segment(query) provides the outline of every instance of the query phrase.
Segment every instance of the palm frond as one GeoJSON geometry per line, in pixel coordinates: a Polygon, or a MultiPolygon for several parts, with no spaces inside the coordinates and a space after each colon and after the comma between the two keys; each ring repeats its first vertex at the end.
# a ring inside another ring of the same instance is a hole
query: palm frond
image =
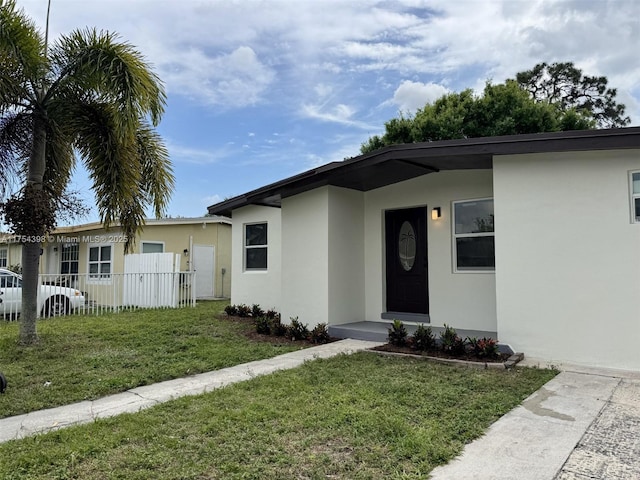
{"type": "Polygon", "coordinates": [[[175,185],[173,170],[168,152],[160,136],[146,122],[141,122],[137,135],[138,153],[142,168],[141,188],[149,205],[153,207],[155,216],[160,217],[164,215],[175,185]]]}
{"type": "Polygon", "coordinates": [[[0,62],[2,69],[0,76],[0,106],[8,100],[13,101],[18,98],[25,98],[27,92],[34,95],[33,86],[38,79],[43,79],[46,72],[47,62],[44,52],[44,39],[32,20],[22,10],[17,8],[15,0],[0,0],[0,62]]]}
{"type": "Polygon", "coordinates": [[[53,95],[58,87],[63,85],[69,88],[76,88],[92,96],[93,100],[113,103],[119,107],[118,123],[121,130],[129,129],[137,124],[139,118],[150,117],[153,125],[157,125],[163,113],[166,97],[162,83],[141,54],[131,44],[120,41],[118,34],[93,29],[75,30],[69,35],[63,36],[52,46],[50,56],[54,73],[58,78],[50,90],[53,95]]]}
{"type": "Polygon", "coordinates": [[[11,114],[7,114],[0,119],[0,198],[4,198],[7,194],[16,189],[18,185],[21,185],[24,179],[24,167],[26,164],[29,156],[31,143],[31,118],[27,115],[15,112],[11,114]]]}
{"type": "Polygon", "coordinates": [[[117,221],[122,223],[124,233],[133,238],[138,225],[143,224],[145,197],[140,187],[142,180],[142,170],[139,158],[135,133],[129,136],[123,136],[117,124],[119,113],[111,103],[83,103],[75,107],[71,122],[76,135],[76,146],[90,175],[100,217],[106,228],[117,221]]]}
{"type": "Polygon", "coordinates": [[[64,98],[54,100],[48,103],[47,112],[46,161],[46,167],[43,182],[44,186],[50,193],[53,198],[57,198],[63,196],[75,166],[75,158],[73,149],[76,133],[72,128],[73,122],[72,115],[74,111],[64,98]]]}

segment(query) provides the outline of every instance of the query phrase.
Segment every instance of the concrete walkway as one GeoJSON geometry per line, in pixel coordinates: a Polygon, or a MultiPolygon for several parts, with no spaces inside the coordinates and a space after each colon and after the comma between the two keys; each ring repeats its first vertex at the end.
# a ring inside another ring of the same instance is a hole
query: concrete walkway
{"type": "Polygon", "coordinates": [[[509,412],[490,427],[485,435],[465,447],[462,454],[447,465],[434,469],[430,478],[434,480],[456,479],[477,480],[625,480],[640,478],[640,380],[633,372],[627,376],[621,372],[608,372],[580,369],[581,371],[565,370],[524,401],[522,405],[509,412]]]}
{"type": "Polygon", "coordinates": [[[85,401],[73,404],[6,418],[0,420],[0,443],[36,434],[55,430],[74,425],[89,423],[97,419],[110,417],[125,413],[134,413],[161,403],[185,396],[202,394],[233,383],[248,380],[254,377],[300,366],[305,362],[319,358],[327,358],[342,354],[348,354],[375,346],[382,343],[348,339],[284,354],[271,358],[247,363],[214,371],[135,388],[122,393],[113,395],[92,401],[85,401]]]}

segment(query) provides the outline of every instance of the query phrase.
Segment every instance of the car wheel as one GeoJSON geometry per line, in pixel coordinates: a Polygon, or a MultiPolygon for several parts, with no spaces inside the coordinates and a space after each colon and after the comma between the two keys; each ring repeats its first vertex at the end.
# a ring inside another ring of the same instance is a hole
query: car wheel
{"type": "Polygon", "coordinates": [[[45,317],[55,317],[65,315],[70,313],[70,309],[69,302],[67,298],[63,296],[56,296],[48,299],[44,306],[43,313],[45,317]]]}

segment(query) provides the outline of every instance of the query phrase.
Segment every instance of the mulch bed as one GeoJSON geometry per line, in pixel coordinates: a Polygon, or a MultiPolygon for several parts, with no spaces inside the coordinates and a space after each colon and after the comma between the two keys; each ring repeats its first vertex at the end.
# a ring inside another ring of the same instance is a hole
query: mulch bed
{"type": "Polygon", "coordinates": [[[302,346],[311,346],[316,345],[307,340],[293,340],[285,336],[281,336],[258,334],[254,329],[245,333],[245,336],[251,340],[257,342],[261,342],[270,343],[274,345],[283,345],[296,344],[302,346]]]}
{"type": "Polygon", "coordinates": [[[461,360],[482,363],[504,363],[510,356],[509,354],[501,353],[497,356],[492,358],[483,357],[479,357],[469,352],[464,355],[452,355],[439,349],[432,349],[425,351],[421,351],[408,346],[402,347],[395,346],[387,343],[387,344],[372,348],[372,350],[386,352],[406,354],[434,357],[448,359],[461,360]]]}
{"type": "MultiPolygon", "coordinates": [[[[306,340],[294,340],[285,336],[281,336],[260,334],[255,331],[252,317],[246,317],[230,316],[223,314],[218,318],[243,324],[249,327],[251,327],[243,334],[252,341],[259,342],[270,343],[274,345],[287,345],[294,344],[306,347],[309,346],[314,346],[318,345],[306,340]]],[[[331,343],[340,340],[337,338],[331,337],[327,343],[331,343]]]]}

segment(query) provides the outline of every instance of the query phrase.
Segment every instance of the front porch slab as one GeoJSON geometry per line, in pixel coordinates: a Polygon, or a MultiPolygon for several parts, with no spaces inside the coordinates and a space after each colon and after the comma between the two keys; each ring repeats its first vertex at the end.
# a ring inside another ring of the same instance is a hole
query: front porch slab
{"type": "MultiPolygon", "coordinates": [[[[388,330],[392,326],[392,321],[362,321],[328,326],[330,336],[342,339],[346,338],[371,341],[383,342],[387,342],[388,330]]],[[[456,329],[458,335],[463,338],[478,338],[489,337],[494,339],[498,339],[497,332],[491,331],[456,329]]],[[[499,344],[498,345],[500,353],[508,353],[513,354],[514,350],[507,344],[499,344]]],[[[413,335],[419,324],[404,323],[409,336],[413,335]]],[[[432,331],[438,340],[440,333],[444,331],[444,327],[431,326],[432,331]]]]}

